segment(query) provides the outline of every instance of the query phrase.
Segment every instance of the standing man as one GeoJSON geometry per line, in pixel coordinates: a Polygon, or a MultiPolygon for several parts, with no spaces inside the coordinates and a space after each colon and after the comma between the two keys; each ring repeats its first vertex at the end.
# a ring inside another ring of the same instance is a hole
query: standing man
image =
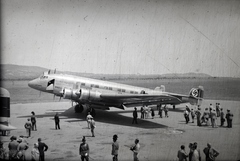
{"type": "Polygon", "coordinates": [[[19,156],[19,160],[24,160],[25,161],[26,159],[26,154],[25,153],[26,151],[29,147],[27,143],[26,144],[26,140],[24,140],[21,138],[19,138],[19,144],[17,149],[19,154],[21,151],[21,155],[19,156]]]}
{"type": "Polygon", "coordinates": [[[162,118],[162,112],[163,110],[161,105],[158,110],[159,110],[159,114],[158,112],[160,118],[162,118]]]}
{"type": "Polygon", "coordinates": [[[219,126],[223,126],[225,121],[224,115],[223,108],[220,109],[221,113],[220,111],[220,117],[221,125],[219,126]]]}
{"type": "Polygon", "coordinates": [[[111,155],[113,155],[113,161],[118,161],[118,155],[119,145],[117,141],[118,136],[116,134],[114,135],[113,136],[112,150],[111,155]]]}
{"type": "Polygon", "coordinates": [[[213,128],[216,127],[216,120],[217,118],[215,109],[211,110],[210,113],[211,123],[213,128]]]}
{"type": "Polygon", "coordinates": [[[165,117],[169,117],[168,114],[168,108],[166,104],[165,105],[164,107],[165,117]]]}
{"type": "Polygon", "coordinates": [[[90,128],[90,122],[92,117],[89,111],[88,114],[86,118],[88,126],[89,130],[90,128]]]}
{"type": "Polygon", "coordinates": [[[228,109],[227,112],[226,116],[227,122],[227,126],[228,128],[232,128],[232,126],[233,114],[229,112],[231,111],[228,109]]]}
{"type": "Polygon", "coordinates": [[[57,129],[55,130],[60,129],[60,120],[57,112],[54,117],[55,123],[55,129],[57,129]]]}
{"type": "Polygon", "coordinates": [[[181,148],[178,152],[177,156],[179,159],[179,161],[187,161],[187,157],[188,157],[187,153],[185,151],[185,146],[184,145],[181,145],[180,149],[181,148]]]}
{"type": "Polygon", "coordinates": [[[94,130],[96,126],[95,125],[95,121],[94,121],[92,116],[90,122],[91,134],[92,132],[92,137],[95,137],[94,130]]]}
{"type": "Polygon", "coordinates": [[[32,124],[31,123],[29,118],[28,117],[27,121],[24,126],[26,130],[27,136],[30,137],[31,135],[32,124]]]}
{"type": "Polygon", "coordinates": [[[16,136],[13,136],[9,139],[11,140],[9,144],[8,143],[9,153],[9,160],[13,160],[16,159],[17,153],[18,151],[17,150],[19,143],[18,144],[16,136]]]}
{"type": "Polygon", "coordinates": [[[197,117],[197,126],[201,126],[201,114],[200,110],[201,110],[199,107],[198,109],[195,113],[197,117]]]}
{"type": "Polygon", "coordinates": [[[188,124],[189,120],[189,111],[186,109],[184,112],[184,117],[186,121],[186,124],[188,124]]]}
{"type": "Polygon", "coordinates": [[[137,108],[135,106],[134,110],[135,109],[133,112],[133,118],[132,125],[135,121],[136,124],[138,124],[137,121],[138,114],[137,113],[137,108]]]}
{"type": "Polygon", "coordinates": [[[84,159],[87,161],[89,160],[89,147],[87,143],[86,142],[85,135],[82,140],[82,144],[81,142],[79,149],[79,153],[81,156],[81,160],[84,161],[84,159]]]}
{"type": "Polygon", "coordinates": [[[210,143],[207,143],[207,147],[205,147],[203,151],[206,157],[206,161],[215,161],[215,159],[219,154],[219,152],[213,148],[212,148],[210,143]]]}
{"type": "Polygon", "coordinates": [[[192,123],[194,123],[195,113],[193,109],[191,109],[191,111],[192,123]]]}
{"type": "Polygon", "coordinates": [[[38,138],[38,143],[39,157],[39,161],[44,161],[45,159],[45,157],[44,152],[48,150],[48,146],[43,142],[41,142],[41,138],[38,138]]]}
{"type": "Polygon", "coordinates": [[[139,139],[135,139],[135,145],[129,149],[132,151],[133,151],[133,155],[134,161],[139,161],[138,157],[137,156],[139,152],[140,148],[139,139]]]}
{"type": "Polygon", "coordinates": [[[152,117],[152,119],[154,119],[155,113],[153,109],[154,108],[150,108],[152,117]]]}
{"type": "Polygon", "coordinates": [[[141,119],[144,119],[144,114],[145,112],[143,107],[141,107],[141,119]]]}
{"type": "Polygon", "coordinates": [[[30,113],[32,114],[31,119],[32,127],[32,131],[36,130],[37,131],[36,123],[36,119],[35,112],[33,111],[30,113]]]}

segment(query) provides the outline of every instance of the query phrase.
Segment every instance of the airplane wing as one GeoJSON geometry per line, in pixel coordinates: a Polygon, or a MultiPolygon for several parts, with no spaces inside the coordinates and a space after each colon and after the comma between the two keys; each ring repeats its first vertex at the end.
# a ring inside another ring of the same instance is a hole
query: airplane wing
{"type": "Polygon", "coordinates": [[[171,95],[167,94],[119,94],[113,93],[111,94],[101,94],[101,96],[100,96],[103,100],[108,101],[120,102],[125,106],[130,106],[146,104],[146,105],[161,104],[172,102],[174,102],[177,104],[181,103],[182,101],[180,97],[180,95],[176,96],[171,95]]]}

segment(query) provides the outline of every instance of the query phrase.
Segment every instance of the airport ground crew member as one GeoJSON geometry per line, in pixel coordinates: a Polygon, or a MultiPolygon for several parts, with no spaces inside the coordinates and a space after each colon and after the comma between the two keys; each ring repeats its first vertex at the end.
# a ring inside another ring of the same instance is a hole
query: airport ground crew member
{"type": "Polygon", "coordinates": [[[182,146],[179,148],[181,148],[178,152],[177,156],[179,159],[179,161],[187,161],[187,158],[188,156],[185,150],[185,146],[184,145],[180,145],[182,146]]]}
{"type": "Polygon", "coordinates": [[[129,149],[132,151],[133,151],[133,157],[134,161],[139,161],[138,156],[137,156],[139,152],[140,148],[139,139],[135,139],[135,145],[129,149]]]}
{"type": "Polygon", "coordinates": [[[114,135],[113,136],[112,150],[111,155],[113,155],[113,161],[118,161],[118,157],[119,143],[117,141],[118,137],[116,134],[114,135]]]}
{"type": "Polygon", "coordinates": [[[60,121],[58,113],[56,113],[54,117],[55,123],[55,127],[56,131],[58,129],[60,129],[60,121]]]}
{"type": "Polygon", "coordinates": [[[91,117],[90,125],[92,136],[93,137],[95,137],[94,130],[96,126],[95,125],[95,120],[94,122],[93,117],[91,117]]]}
{"type": "Polygon", "coordinates": [[[233,114],[229,112],[231,111],[228,109],[227,111],[226,118],[227,122],[227,126],[228,128],[232,128],[232,126],[233,114]]]}
{"type": "Polygon", "coordinates": [[[29,118],[28,117],[27,121],[24,126],[26,130],[27,136],[30,137],[31,135],[32,124],[31,123],[29,118]]]}
{"type": "Polygon", "coordinates": [[[38,138],[38,143],[39,157],[39,161],[44,161],[45,159],[45,153],[44,155],[45,151],[49,150],[48,149],[48,146],[43,142],[41,142],[41,138],[38,138]]]}
{"type": "Polygon", "coordinates": [[[135,121],[136,124],[138,124],[137,121],[138,114],[137,113],[137,108],[135,106],[133,113],[133,119],[132,123],[133,125],[135,121]]]}
{"type": "Polygon", "coordinates": [[[79,151],[79,155],[81,155],[81,160],[84,161],[84,159],[87,161],[89,160],[89,146],[86,142],[85,136],[84,138],[83,136],[82,143],[80,144],[79,151]]]}
{"type": "Polygon", "coordinates": [[[32,131],[36,130],[37,131],[36,123],[36,119],[35,112],[34,111],[30,112],[32,113],[31,119],[32,127],[32,131]]]}

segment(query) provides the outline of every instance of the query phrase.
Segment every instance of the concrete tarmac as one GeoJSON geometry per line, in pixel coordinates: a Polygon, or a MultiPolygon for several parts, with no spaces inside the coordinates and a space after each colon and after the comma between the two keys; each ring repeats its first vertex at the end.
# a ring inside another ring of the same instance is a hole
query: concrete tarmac
{"type": "MultiPolygon", "coordinates": [[[[188,143],[198,142],[198,147],[201,151],[202,160],[205,160],[205,156],[202,150],[206,147],[207,143],[211,143],[214,148],[218,150],[220,154],[216,160],[221,160],[228,161],[240,159],[240,141],[239,137],[240,131],[240,101],[204,100],[201,107],[203,112],[205,108],[211,103],[215,106],[215,102],[219,102],[225,113],[228,108],[234,114],[233,123],[233,128],[229,129],[224,127],[213,128],[209,126],[198,127],[195,118],[195,123],[186,124],[183,114],[185,108],[184,104],[176,106],[176,110],[169,109],[169,117],[160,118],[156,109],[154,119],[150,118],[142,120],[138,118],[138,124],[132,124],[132,115],[133,107],[123,110],[112,108],[108,111],[96,110],[96,126],[95,133],[96,137],[91,137],[90,129],[87,128],[87,123],[85,119],[85,114],[76,114],[70,102],[33,103],[23,104],[11,104],[11,117],[10,121],[13,126],[17,127],[17,130],[13,130],[10,135],[1,137],[4,143],[4,147],[7,147],[11,136],[14,135],[18,137],[26,134],[24,127],[25,122],[31,117],[31,111],[35,112],[37,119],[37,131],[32,131],[32,136],[27,139],[30,148],[26,152],[28,161],[31,159],[31,150],[39,137],[50,147],[45,154],[46,160],[70,160],[68,161],[80,160],[79,151],[79,146],[84,135],[90,148],[90,160],[101,160],[108,161],[112,160],[111,152],[112,136],[117,133],[120,147],[119,152],[119,161],[133,160],[133,155],[129,148],[137,137],[140,141],[141,149],[140,148],[139,159],[143,161],[164,160],[177,161],[177,153],[181,145],[185,145],[187,154],[189,152],[188,143]],[[53,118],[57,111],[60,117],[60,130],[55,130],[55,126],[53,118]]],[[[219,117],[216,125],[220,124],[219,117]]],[[[140,111],[138,115],[140,118],[140,111]]]]}

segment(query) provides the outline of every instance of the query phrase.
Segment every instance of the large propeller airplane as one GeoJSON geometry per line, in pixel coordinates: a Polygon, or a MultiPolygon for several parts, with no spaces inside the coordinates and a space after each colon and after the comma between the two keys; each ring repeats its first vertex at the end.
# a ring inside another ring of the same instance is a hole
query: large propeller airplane
{"type": "Polygon", "coordinates": [[[184,103],[189,103],[192,105],[198,105],[200,106],[203,99],[204,88],[201,85],[197,88],[192,88],[188,95],[166,92],[165,90],[165,86],[162,85],[153,89],[146,88],[106,81],[89,78],[70,75],[60,74],[52,73],[49,71],[45,72],[41,76],[33,80],[29,81],[28,86],[34,89],[44,92],[50,93],[60,97],[61,98],[68,99],[72,101],[77,103],[75,106],[75,112],[80,113],[86,110],[97,108],[104,109],[109,109],[109,107],[114,107],[122,109],[129,107],[141,106],[146,105],[160,105],[168,104],[173,105],[174,110],[176,105],[184,103]]]}

